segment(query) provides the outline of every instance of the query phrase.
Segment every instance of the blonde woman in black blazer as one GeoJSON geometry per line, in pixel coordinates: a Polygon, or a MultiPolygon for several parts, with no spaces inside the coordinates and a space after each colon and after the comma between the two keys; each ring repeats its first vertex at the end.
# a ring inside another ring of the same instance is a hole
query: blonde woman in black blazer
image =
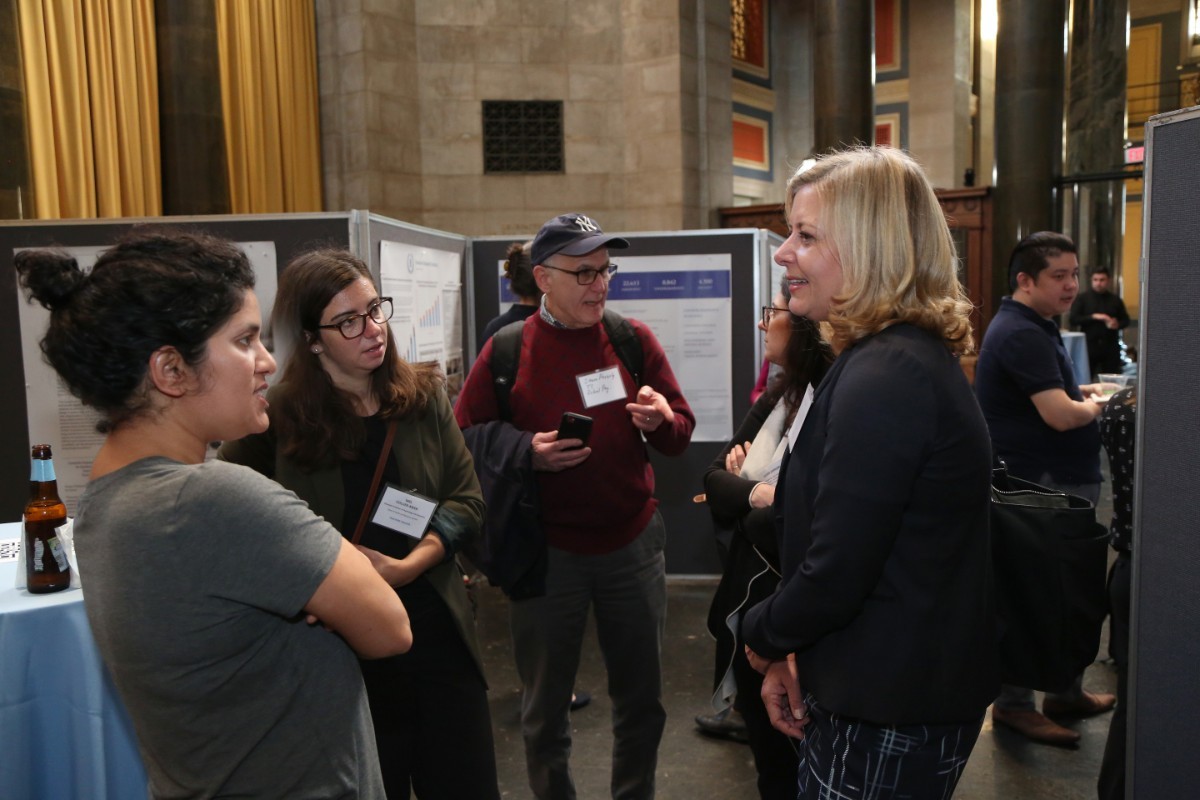
{"type": "Polygon", "coordinates": [[[988,527],[990,449],[986,426],[957,359],[972,343],[968,304],[958,283],[953,245],[935,196],[919,165],[899,150],[864,148],[835,153],[800,169],[788,184],[787,205],[790,235],[774,256],[787,271],[790,310],[811,319],[828,321],[837,358],[820,385],[781,471],[774,504],[781,540],[783,576],[779,592],[748,611],[742,630],[751,663],[765,673],[762,694],[774,726],[800,740],[799,797],[950,797],[974,744],[987,707],[999,689],[988,527]]]}

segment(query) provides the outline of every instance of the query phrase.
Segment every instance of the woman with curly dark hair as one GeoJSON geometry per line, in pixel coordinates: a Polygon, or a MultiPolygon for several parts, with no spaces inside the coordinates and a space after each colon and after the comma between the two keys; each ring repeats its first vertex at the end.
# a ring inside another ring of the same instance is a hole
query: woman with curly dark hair
{"type": "Polygon", "coordinates": [[[198,234],[134,233],[103,253],[87,275],[68,254],[23,250],[15,259],[21,282],[52,314],[41,346],[45,356],[75,395],[102,414],[105,437],[77,511],[73,538],[86,587],[85,606],[97,646],[131,715],[154,797],[383,797],[367,702],[355,656],[378,658],[404,652],[412,641],[404,606],[366,559],[291,493],[248,469],[204,459],[210,442],[261,432],[267,428],[266,379],[276,364],[259,339],[261,321],[251,268],[244,254],[230,242],[198,234]]]}
{"type": "Polygon", "coordinates": [[[380,296],[365,263],[344,250],[326,249],[299,255],[284,269],[272,318],[276,343],[289,353],[281,382],[270,391],[271,429],[222,446],[220,458],[249,466],[294,491],[362,550],[404,603],[412,621],[414,646],[405,656],[360,662],[371,707],[384,782],[389,798],[498,797],[491,725],[481,658],[469,601],[454,557],[463,544],[480,531],[485,508],[473,464],[453,415],[437,365],[407,363],[400,357],[389,333],[392,299],[380,296]],[[434,508],[426,521],[419,512],[385,513],[385,508],[434,508]]]}

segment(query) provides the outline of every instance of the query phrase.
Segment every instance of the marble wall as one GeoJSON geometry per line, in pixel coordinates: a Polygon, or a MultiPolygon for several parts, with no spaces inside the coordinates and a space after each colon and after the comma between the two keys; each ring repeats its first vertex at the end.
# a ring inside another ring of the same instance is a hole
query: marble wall
{"type": "Polygon", "coordinates": [[[568,210],[586,211],[611,230],[695,228],[713,225],[712,210],[731,201],[729,15],[728,0],[598,0],[584,4],[553,0],[485,0],[469,4],[424,0],[401,4],[383,0],[317,0],[326,208],[363,208],[427,226],[473,235],[524,235],[536,230],[545,219],[568,210]],[[482,100],[562,100],[564,105],[565,172],[558,174],[483,175],[482,100]]]}

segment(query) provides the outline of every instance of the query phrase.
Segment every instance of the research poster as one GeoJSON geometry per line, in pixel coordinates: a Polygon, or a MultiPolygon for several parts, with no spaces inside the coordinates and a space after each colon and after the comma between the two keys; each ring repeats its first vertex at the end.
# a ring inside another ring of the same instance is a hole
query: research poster
{"type": "Polygon", "coordinates": [[[462,266],[460,253],[419,247],[387,240],[380,242],[381,289],[383,296],[392,296],[394,312],[390,324],[394,342],[403,358],[411,363],[437,361],[447,377],[449,393],[453,398],[458,392],[463,382],[462,331],[462,266]]]}
{"type": "MultiPolygon", "coordinates": [[[[60,495],[67,507],[69,515],[73,516],[86,484],[91,465],[105,437],[95,429],[101,416],[76,399],[43,357],[39,345],[49,323],[49,312],[37,302],[27,303],[22,289],[18,285],[22,356],[24,369],[29,439],[31,444],[50,443],[60,495]]],[[[277,288],[275,242],[243,242],[238,244],[246,252],[256,275],[256,291],[264,321],[269,319],[277,288]]],[[[90,272],[97,258],[109,245],[64,248],[85,272],[90,272]]],[[[216,452],[210,448],[209,457],[216,452]]],[[[278,370],[271,380],[278,377],[278,370]]]]}
{"type": "Polygon", "coordinates": [[[728,253],[661,256],[614,256],[620,268],[610,281],[607,305],[622,315],[635,318],[650,327],[662,345],[683,392],[697,419],[692,441],[726,441],[732,436],[731,257],[728,253]]]}

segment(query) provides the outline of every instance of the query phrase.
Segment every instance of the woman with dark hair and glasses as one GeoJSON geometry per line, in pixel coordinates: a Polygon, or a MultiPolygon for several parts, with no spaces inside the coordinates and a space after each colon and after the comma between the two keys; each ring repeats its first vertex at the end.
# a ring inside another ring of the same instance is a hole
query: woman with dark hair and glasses
{"type": "Polygon", "coordinates": [[[791,427],[810,388],[816,386],[834,358],[815,323],[788,311],[786,294],[782,290],[773,297],[773,305],[763,308],[758,327],[763,331],[765,360],[782,368],[781,373],[754,404],[737,432],[709,467],[704,480],[707,501],[718,525],[733,529],[724,571],[709,611],[708,630],[718,640],[713,705],[719,711],[732,707],[742,714],[758,774],[758,787],[761,798],[795,798],[798,754],[786,735],[773,729],[759,695],[764,677],[748,663],[739,629],[741,617],[745,610],[771,595],[779,584],[780,566],[773,506],[775,486],[791,427]]]}
{"type": "Polygon", "coordinates": [[[412,640],[404,607],[367,560],[290,492],[245,468],[204,460],[210,442],[264,431],[267,427],[266,379],[276,364],[259,339],[261,321],[251,268],[243,252],[229,242],[198,234],[133,233],[102,254],[88,275],[66,254],[32,250],[16,254],[22,285],[52,313],[41,350],[74,394],[102,414],[105,436],[77,511],[73,538],[87,586],[85,605],[94,639],[133,720],[153,797],[280,797],[381,798],[383,794],[367,703],[355,656],[377,658],[404,652],[412,640]]]}
{"type": "Polygon", "coordinates": [[[361,661],[388,798],[498,798],[492,732],[482,665],[469,600],[453,555],[480,530],[485,509],[473,464],[453,416],[437,366],[402,361],[388,333],[393,301],[378,294],[367,265],[347,252],[329,248],[297,256],[283,271],[272,319],[277,343],[289,351],[281,383],[270,391],[271,430],[222,446],[221,458],[250,466],[294,491],[317,512],[355,542],[404,602],[412,622],[414,647],[403,657],[361,661]],[[383,469],[374,501],[371,489],[379,467],[383,469]]]}

